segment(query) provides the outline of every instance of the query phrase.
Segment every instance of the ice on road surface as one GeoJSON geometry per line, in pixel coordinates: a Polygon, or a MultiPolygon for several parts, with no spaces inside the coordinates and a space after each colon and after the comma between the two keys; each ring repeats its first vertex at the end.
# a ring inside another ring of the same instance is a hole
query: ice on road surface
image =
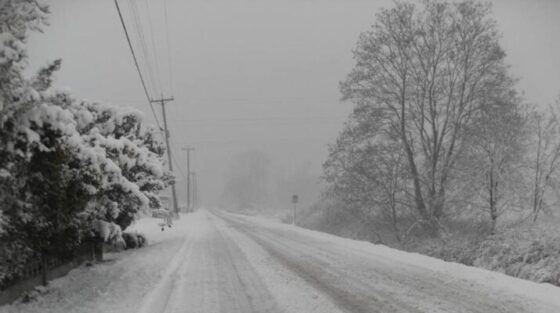
{"type": "Polygon", "coordinates": [[[221,212],[199,211],[193,214],[183,216],[173,227],[162,232],[158,226],[160,220],[147,218],[138,222],[133,229],[146,233],[151,243],[147,247],[108,255],[108,260],[94,266],[75,269],[68,276],[52,281],[48,293],[29,303],[21,303],[0,307],[0,312],[184,312],[195,313],[226,312],[230,313],[255,312],[469,312],[491,313],[496,312],[560,313],[560,289],[551,285],[534,283],[483,270],[396,250],[366,242],[351,240],[282,224],[261,218],[244,216],[221,212]]]}

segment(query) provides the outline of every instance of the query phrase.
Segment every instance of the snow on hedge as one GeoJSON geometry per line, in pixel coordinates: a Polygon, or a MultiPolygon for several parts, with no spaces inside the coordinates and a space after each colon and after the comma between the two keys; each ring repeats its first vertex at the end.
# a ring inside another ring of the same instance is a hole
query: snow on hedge
{"type": "Polygon", "coordinates": [[[41,30],[47,24],[48,6],[38,0],[0,0],[0,134],[0,283],[18,274],[33,255],[40,251],[54,255],[67,254],[77,247],[84,239],[95,235],[95,221],[103,221],[124,230],[142,211],[161,206],[157,194],[174,179],[172,174],[164,169],[164,148],[154,129],[143,125],[142,112],[110,104],[78,99],[67,90],[58,90],[51,87],[55,73],[61,68],[61,59],[50,62],[29,77],[25,74],[28,63],[26,42],[29,31],[41,30]]]}

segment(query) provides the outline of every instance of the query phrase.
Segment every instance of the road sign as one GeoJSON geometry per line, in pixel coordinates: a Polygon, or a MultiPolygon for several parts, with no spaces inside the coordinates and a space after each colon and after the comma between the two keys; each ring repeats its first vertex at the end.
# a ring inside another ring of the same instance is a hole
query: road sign
{"type": "Polygon", "coordinates": [[[296,205],[298,201],[298,195],[294,194],[292,197],[293,209],[293,217],[292,215],[293,221],[292,219],[293,225],[296,225],[296,205]]]}

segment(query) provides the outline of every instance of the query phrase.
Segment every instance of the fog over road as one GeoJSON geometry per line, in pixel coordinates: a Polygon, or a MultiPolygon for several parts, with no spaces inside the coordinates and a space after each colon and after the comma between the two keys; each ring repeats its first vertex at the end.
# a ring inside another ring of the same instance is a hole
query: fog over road
{"type": "Polygon", "coordinates": [[[154,301],[144,307],[144,312],[369,312],[543,312],[560,312],[560,304],[545,303],[501,290],[496,290],[477,281],[444,275],[434,270],[389,258],[375,252],[345,244],[344,238],[338,241],[336,237],[303,230],[294,231],[293,227],[264,222],[259,219],[219,212],[204,212],[200,218],[199,231],[194,235],[186,238],[183,248],[179,251],[181,260],[171,269],[172,275],[151,295],[154,301]]]}

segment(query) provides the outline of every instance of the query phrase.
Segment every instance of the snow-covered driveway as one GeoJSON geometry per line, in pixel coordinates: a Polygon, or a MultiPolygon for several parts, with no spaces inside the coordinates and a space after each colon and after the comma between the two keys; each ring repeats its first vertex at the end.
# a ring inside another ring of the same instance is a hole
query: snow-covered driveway
{"type": "MultiPolygon", "coordinates": [[[[69,276],[54,281],[50,292],[33,303],[0,307],[0,312],[187,312],[191,313],[294,312],[308,313],[349,312],[476,312],[484,313],[503,312],[560,313],[560,288],[529,282],[482,270],[445,262],[415,254],[411,254],[368,243],[344,239],[262,219],[219,212],[200,211],[184,217],[169,231],[154,233],[151,246],[114,255],[114,260],[90,268],[84,267],[71,272],[69,276]]],[[[154,230],[153,221],[138,225],[139,229],[154,230]]]]}

